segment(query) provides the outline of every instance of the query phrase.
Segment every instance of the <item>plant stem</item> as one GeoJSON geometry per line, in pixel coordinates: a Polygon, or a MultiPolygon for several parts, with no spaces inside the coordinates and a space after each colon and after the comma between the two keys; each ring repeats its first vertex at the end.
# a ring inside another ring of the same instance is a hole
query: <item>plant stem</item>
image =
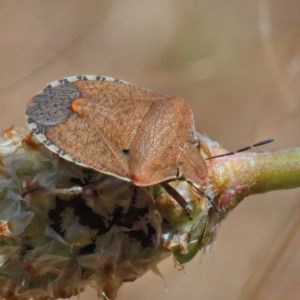
{"type": "Polygon", "coordinates": [[[300,187],[300,147],[285,149],[259,153],[252,152],[235,154],[235,155],[218,158],[208,161],[209,174],[211,189],[216,192],[215,201],[220,208],[230,209],[234,207],[245,197],[249,195],[266,192],[274,190],[287,189],[300,187]]]}

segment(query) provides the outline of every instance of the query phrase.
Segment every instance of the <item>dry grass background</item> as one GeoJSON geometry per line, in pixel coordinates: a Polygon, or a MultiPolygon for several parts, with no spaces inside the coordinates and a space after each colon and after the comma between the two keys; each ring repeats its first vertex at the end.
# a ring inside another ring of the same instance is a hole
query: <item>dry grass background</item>
{"type": "MultiPolygon", "coordinates": [[[[96,74],[117,77],[162,93],[180,95],[188,101],[194,110],[197,130],[220,142],[230,150],[270,137],[277,138],[273,148],[299,145],[300,111],[300,2],[296,0],[261,0],[257,1],[221,0],[113,0],[109,1],[85,0],[47,0],[7,1],[1,0],[0,5],[0,123],[2,130],[13,124],[25,127],[24,113],[27,100],[50,81],[73,74],[96,74]]],[[[200,255],[185,267],[184,271],[175,270],[172,258],[159,265],[168,289],[166,294],[164,283],[158,276],[149,273],[141,279],[122,288],[117,299],[205,299],[209,300],[226,299],[299,299],[300,292],[299,213],[299,190],[276,192],[249,198],[232,212],[219,231],[215,249],[212,254],[200,255]]],[[[96,299],[96,294],[91,290],[82,293],[81,299],[96,299]]]]}

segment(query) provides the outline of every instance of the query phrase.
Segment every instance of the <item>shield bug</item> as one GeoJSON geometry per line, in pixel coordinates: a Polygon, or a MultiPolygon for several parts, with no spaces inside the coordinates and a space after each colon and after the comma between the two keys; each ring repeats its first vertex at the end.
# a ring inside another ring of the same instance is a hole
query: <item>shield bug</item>
{"type": "Polygon", "coordinates": [[[27,107],[28,124],[35,136],[51,150],[63,158],[85,167],[132,182],[135,186],[148,186],[160,183],[181,206],[187,208],[187,203],[167,182],[178,179],[183,179],[199,188],[207,175],[207,170],[205,161],[199,152],[199,143],[195,131],[192,111],[185,101],[180,97],[158,94],[121,80],[103,76],[95,76],[88,75],[70,77],[50,83],[45,89],[31,99],[27,107]]]}

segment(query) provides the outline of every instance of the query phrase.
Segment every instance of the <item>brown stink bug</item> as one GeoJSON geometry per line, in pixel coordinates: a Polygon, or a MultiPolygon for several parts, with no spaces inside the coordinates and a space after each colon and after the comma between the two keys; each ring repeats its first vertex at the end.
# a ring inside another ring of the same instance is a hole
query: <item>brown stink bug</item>
{"type": "Polygon", "coordinates": [[[135,186],[148,186],[160,183],[180,205],[187,209],[187,202],[166,183],[178,179],[186,180],[199,189],[207,175],[207,170],[205,161],[199,152],[199,141],[196,136],[192,111],[183,99],[175,96],[167,96],[155,93],[124,81],[108,77],[87,75],[69,77],[51,83],[30,101],[27,108],[28,124],[34,135],[52,151],[64,158],[82,166],[132,182],[135,186]]]}

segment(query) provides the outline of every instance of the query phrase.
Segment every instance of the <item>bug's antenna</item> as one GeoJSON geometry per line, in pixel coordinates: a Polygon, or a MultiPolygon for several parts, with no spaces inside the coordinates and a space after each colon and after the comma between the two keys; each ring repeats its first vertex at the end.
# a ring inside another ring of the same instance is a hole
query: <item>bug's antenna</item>
{"type": "Polygon", "coordinates": [[[236,151],[228,152],[223,154],[212,156],[205,159],[208,160],[209,160],[226,156],[234,155],[234,154],[247,151],[255,147],[257,147],[274,142],[274,139],[268,139],[261,141],[252,145],[247,146],[240,149],[236,151]]]}

